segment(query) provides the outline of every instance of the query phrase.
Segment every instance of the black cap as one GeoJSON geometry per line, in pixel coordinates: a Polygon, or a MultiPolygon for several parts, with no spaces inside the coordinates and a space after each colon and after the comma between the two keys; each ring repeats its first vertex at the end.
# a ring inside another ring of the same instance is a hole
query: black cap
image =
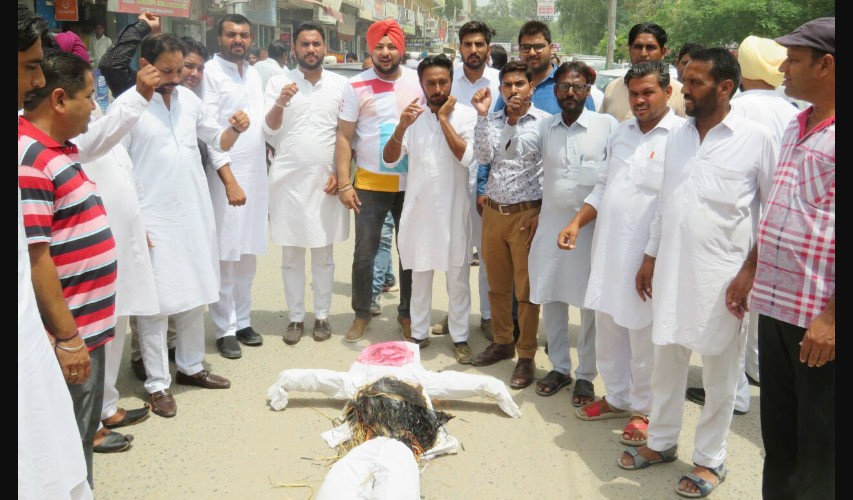
{"type": "Polygon", "coordinates": [[[808,22],[802,25],[792,32],[774,40],[784,47],[792,46],[805,47],[815,49],[819,51],[835,54],[835,17],[823,17],[808,22]]]}

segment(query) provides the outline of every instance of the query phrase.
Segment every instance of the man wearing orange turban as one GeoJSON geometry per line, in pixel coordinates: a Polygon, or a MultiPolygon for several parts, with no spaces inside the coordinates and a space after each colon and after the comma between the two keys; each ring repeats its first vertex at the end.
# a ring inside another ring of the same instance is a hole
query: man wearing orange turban
{"type": "MultiPolygon", "coordinates": [[[[405,38],[402,30],[395,20],[376,21],[368,28],[366,37],[373,66],[350,79],[343,90],[338,123],[335,161],[337,172],[337,193],[341,204],[355,212],[355,246],[352,269],[352,307],[356,316],[344,339],[350,342],[357,342],[364,338],[366,329],[372,317],[374,261],[379,247],[382,228],[389,210],[398,229],[405,194],[408,165],[407,156],[393,166],[385,165],[380,156],[387,141],[400,140],[392,135],[402,112],[410,103],[424,99],[417,72],[400,65],[405,48],[405,38]],[[355,176],[350,171],[353,149],[355,153],[355,176]]],[[[397,309],[397,323],[401,326],[403,339],[411,339],[410,307],[412,270],[400,271],[400,303],[397,309]]]]}

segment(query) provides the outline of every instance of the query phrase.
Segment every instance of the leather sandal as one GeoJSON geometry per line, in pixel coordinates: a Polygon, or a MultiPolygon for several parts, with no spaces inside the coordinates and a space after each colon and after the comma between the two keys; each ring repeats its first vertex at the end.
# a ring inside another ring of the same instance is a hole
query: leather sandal
{"type": "Polygon", "coordinates": [[[715,475],[718,479],[717,483],[715,484],[691,472],[686,474],[682,475],[677,484],[675,490],[678,495],[689,498],[699,498],[706,497],[718,486],[726,479],[727,471],[725,464],[721,464],[718,468],[704,467],[715,475]],[[679,489],[678,486],[684,480],[688,481],[698,488],[699,492],[689,492],[679,489]]]}
{"type": "Polygon", "coordinates": [[[618,466],[623,469],[628,470],[635,470],[644,469],[652,465],[672,462],[677,459],[677,444],[668,449],[663,451],[652,450],[661,455],[661,458],[649,460],[640,454],[637,447],[629,447],[625,449],[623,453],[630,455],[632,458],[632,464],[628,465],[623,464],[621,460],[621,455],[616,461],[618,466]]]}

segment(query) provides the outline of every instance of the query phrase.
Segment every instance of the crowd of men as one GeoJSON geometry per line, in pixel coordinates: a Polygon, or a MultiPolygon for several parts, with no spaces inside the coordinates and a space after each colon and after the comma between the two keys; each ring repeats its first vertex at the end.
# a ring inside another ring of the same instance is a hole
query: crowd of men
{"type": "Polygon", "coordinates": [[[597,73],[582,61],[555,63],[548,25],[530,20],[519,31],[520,59],[491,68],[493,31],[485,22],[469,21],[459,30],[460,64],[441,55],[424,57],[414,70],[401,65],[406,36],[395,20],[376,21],[367,31],[370,66],[348,80],[322,67],[327,45],[322,27],[309,22],[294,29],[290,71],[283,48],[272,42],[267,65],[249,64],[253,26],[242,15],[225,15],[217,26],[219,51],[210,58],[203,44],[160,31],[159,17],[144,12],[107,49],[97,48],[97,62],[115,98],[106,113],[94,113],[92,63],[85,51],[63,50],[42,19],[18,4],[18,124],[19,498],[92,497],[92,453],[126,451],[134,437],[115,431],[155,415],[176,416],[169,362],[176,362],[175,383],[226,390],[231,381],[204,369],[204,307],[208,307],[219,353],[229,359],[241,358],[243,346],[261,346],[264,338],[251,327],[251,296],[257,256],[266,253],[268,238],[282,250],[282,276],[289,321],[281,339],[296,346],[305,331],[306,252],[310,250],[315,342],[330,339],[335,244],[348,239],[353,220],[352,323],[342,337],[353,344],[367,338],[376,300],[378,250],[392,219],[399,254],[397,322],[403,339],[427,349],[431,333],[449,335],[457,363],[483,366],[518,357],[508,385],[549,397],[570,384],[578,420],[624,419],[618,466],[630,471],[676,460],[691,353],[700,354],[703,368],[702,409],[692,454],[693,470],[674,483],[681,497],[706,497],[726,478],[726,440],[733,415],[749,410],[748,383],[761,383],[761,425],[765,451],[763,493],[766,498],[832,498],[834,488],[835,406],[835,18],[818,18],[775,40],[747,37],[736,56],[724,48],[689,45],[676,57],[677,80],[665,64],[667,32],[655,23],[636,24],[627,35],[632,68],[607,86],[600,107],[591,94],[597,73]],[[142,409],[120,409],[115,386],[128,325],[132,333],[131,366],[150,396],[142,409]],[[479,255],[480,328],[491,344],[476,355],[469,346],[471,309],[470,263],[475,248],[479,255]],[[430,327],[434,272],[445,272],[449,306],[446,321],[430,327]],[[551,371],[538,381],[533,377],[541,305],[551,371]],[[569,350],[569,305],[581,311],[574,375],[569,350]],[[811,104],[801,112],[776,91],[782,83],[788,96],[811,104]],[[607,395],[596,397],[592,381],[600,372],[607,395]]]}

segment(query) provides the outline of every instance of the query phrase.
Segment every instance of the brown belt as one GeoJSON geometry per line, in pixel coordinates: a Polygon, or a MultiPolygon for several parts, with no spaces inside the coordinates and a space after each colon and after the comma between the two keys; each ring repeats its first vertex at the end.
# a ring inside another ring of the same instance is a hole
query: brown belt
{"type": "Polygon", "coordinates": [[[500,204],[489,198],[486,198],[485,205],[497,211],[503,215],[508,215],[531,209],[540,207],[543,201],[539,200],[527,201],[507,205],[505,204],[500,204]]]}

